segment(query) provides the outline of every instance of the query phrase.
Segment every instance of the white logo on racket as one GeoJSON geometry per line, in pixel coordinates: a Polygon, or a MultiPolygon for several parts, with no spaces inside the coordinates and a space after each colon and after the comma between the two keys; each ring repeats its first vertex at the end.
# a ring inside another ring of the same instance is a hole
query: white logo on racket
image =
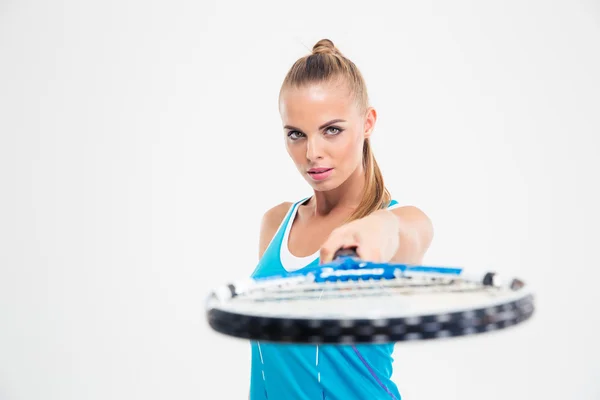
{"type": "Polygon", "coordinates": [[[351,276],[374,275],[380,275],[384,273],[384,269],[382,268],[362,269],[358,269],[338,270],[331,268],[323,268],[319,277],[326,278],[333,276],[339,277],[353,275],[351,276]]]}

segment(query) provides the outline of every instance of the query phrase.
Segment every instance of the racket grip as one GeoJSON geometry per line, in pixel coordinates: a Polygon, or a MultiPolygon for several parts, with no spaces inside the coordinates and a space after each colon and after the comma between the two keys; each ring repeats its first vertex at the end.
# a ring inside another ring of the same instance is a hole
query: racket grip
{"type": "Polygon", "coordinates": [[[336,260],[337,258],[344,257],[358,257],[358,255],[356,251],[356,247],[353,247],[349,248],[342,248],[338,249],[334,255],[333,259],[336,260]]]}

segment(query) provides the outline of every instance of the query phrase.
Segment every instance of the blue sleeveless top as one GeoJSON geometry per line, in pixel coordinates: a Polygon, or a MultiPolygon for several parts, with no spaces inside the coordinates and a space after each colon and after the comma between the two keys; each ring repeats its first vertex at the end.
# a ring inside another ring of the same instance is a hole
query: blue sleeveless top
{"type": "MultiPolygon", "coordinates": [[[[281,344],[251,341],[250,400],[380,400],[401,400],[396,384],[391,380],[394,343],[355,345],[336,345],[281,344]]],[[[319,265],[318,252],[308,257],[296,257],[288,251],[288,235],[299,205],[305,203],[305,199],[293,204],[251,276],[257,278],[283,274],[310,266],[319,265]]],[[[397,203],[394,199],[387,208],[394,207],[397,203]]]]}

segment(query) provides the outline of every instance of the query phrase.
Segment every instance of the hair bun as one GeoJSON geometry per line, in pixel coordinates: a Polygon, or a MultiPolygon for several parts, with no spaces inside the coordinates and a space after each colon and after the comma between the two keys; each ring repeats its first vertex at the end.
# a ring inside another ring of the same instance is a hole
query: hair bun
{"type": "Polygon", "coordinates": [[[328,39],[321,39],[314,45],[312,50],[312,54],[340,54],[339,52],[332,41],[328,39]]]}

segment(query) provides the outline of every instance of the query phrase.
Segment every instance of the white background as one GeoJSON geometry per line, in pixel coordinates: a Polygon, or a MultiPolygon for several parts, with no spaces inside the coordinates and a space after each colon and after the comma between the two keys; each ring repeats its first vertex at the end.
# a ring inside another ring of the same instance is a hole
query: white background
{"type": "Polygon", "coordinates": [[[285,152],[276,99],[287,68],[320,38],[329,38],[362,69],[379,116],[373,148],[395,199],[421,207],[433,220],[436,234],[425,262],[516,271],[537,287],[537,314],[527,325],[494,334],[447,341],[396,345],[394,376],[405,399],[600,399],[598,284],[598,190],[600,115],[600,4],[596,1],[458,1],[380,2],[376,1],[230,2],[117,0],[97,2],[75,1],[0,0],[0,400],[140,399],[244,399],[248,394],[249,343],[212,333],[204,320],[203,301],[211,286],[249,275],[257,262],[258,229],[263,212],[282,201],[294,201],[311,193],[285,152]]]}

